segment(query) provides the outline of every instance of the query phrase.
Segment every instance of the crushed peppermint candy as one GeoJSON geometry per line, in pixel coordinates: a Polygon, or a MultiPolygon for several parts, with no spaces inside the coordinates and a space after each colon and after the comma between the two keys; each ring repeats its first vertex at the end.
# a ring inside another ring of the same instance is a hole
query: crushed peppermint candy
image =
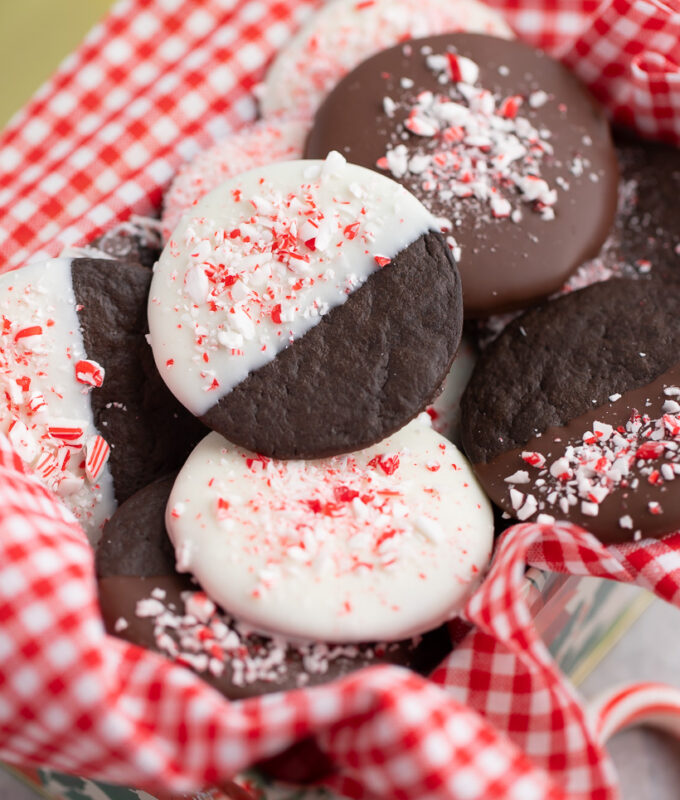
{"type": "MultiPolygon", "coordinates": [[[[205,593],[199,590],[181,592],[182,609],[167,599],[165,590],[153,589],[150,596],[137,601],[135,612],[137,617],[151,622],[157,648],[174,660],[200,673],[208,673],[218,679],[229,669],[231,681],[240,688],[258,682],[278,684],[290,680],[291,668],[298,673],[296,680],[299,685],[305,685],[313,675],[325,675],[333,662],[361,660],[368,663],[400,648],[401,644],[383,643],[366,646],[313,643],[292,643],[280,637],[267,637],[253,632],[250,628],[222,612],[205,593]]],[[[120,634],[129,627],[128,621],[121,617],[114,623],[114,630],[120,634]]],[[[418,646],[420,640],[417,636],[409,645],[414,648],[418,646]]]]}
{"type": "Polygon", "coordinates": [[[95,530],[101,522],[96,510],[105,493],[100,482],[109,454],[109,445],[94,427],[88,394],[104,383],[104,369],[94,361],[86,358],[78,329],[79,325],[72,292],[69,259],[59,259],[46,264],[33,264],[1,277],[2,299],[0,303],[0,387],[4,401],[0,408],[0,430],[7,435],[18,455],[47,488],[58,494],[86,529],[92,524],[95,530]]]}
{"type": "Polygon", "coordinates": [[[87,359],[81,359],[76,363],[75,368],[76,379],[81,383],[85,384],[92,387],[98,388],[103,385],[105,375],[105,371],[103,367],[93,360],[87,359]]]}
{"type": "Polygon", "coordinates": [[[351,574],[356,571],[391,570],[420,536],[432,541],[438,524],[434,518],[422,516],[415,521],[409,513],[409,500],[401,488],[399,479],[402,462],[409,454],[397,451],[380,452],[364,464],[354,453],[321,461],[279,461],[241,451],[240,457],[249,473],[253,489],[249,500],[239,497],[236,489],[219,477],[213,485],[215,521],[227,532],[241,526],[251,528],[256,519],[260,537],[264,537],[268,551],[267,566],[261,572],[257,592],[266,592],[288,571],[296,572],[298,565],[308,565],[320,574],[351,574]],[[340,547],[336,535],[342,525],[342,540],[352,544],[348,547],[340,547]]]}
{"type": "MultiPolygon", "coordinates": [[[[537,511],[554,510],[557,516],[566,515],[570,507],[577,506],[584,516],[597,517],[603,502],[617,489],[635,490],[642,482],[658,487],[680,478],[680,404],[666,399],[661,409],[661,415],[656,418],[633,408],[625,425],[614,426],[597,420],[579,439],[565,442],[559,455],[550,459],[539,453],[523,452],[521,457],[531,471],[519,470],[503,479],[510,485],[509,498],[516,517],[521,520],[530,519],[537,511]],[[525,484],[532,482],[532,491],[526,491],[525,484]]],[[[663,505],[657,501],[648,501],[647,509],[648,514],[659,515],[664,513],[663,505]]],[[[618,519],[619,528],[632,530],[634,523],[631,515],[625,514],[618,519]]],[[[680,395],[680,388],[672,386],[663,390],[667,398],[680,395]]],[[[621,395],[617,393],[610,396],[612,402],[619,400],[621,395]]]]}
{"type": "MultiPolygon", "coordinates": [[[[438,203],[470,198],[486,207],[493,218],[520,222],[525,209],[547,221],[554,219],[558,196],[556,187],[550,185],[541,175],[542,163],[552,158],[551,132],[543,127],[537,129],[523,110],[540,108],[552,99],[545,91],[537,90],[525,97],[519,94],[502,96],[479,85],[480,70],[475,61],[452,52],[432,53],[427,48],[420,51],[428,67],[438,78],[440,91],[410,91],[399,99],[385,97],[383,105],[388,116],[402,119],[396,126],[385,154],[377,162],[377,166],[398,179],[408,178],[426,204],[429,198],[438,203]]],[[[589,161],[580,155],[577,169],[585,170],[589,161]]],[[[565,192],[569,188],[565,180],[556,182],[565,192]]],[[[456,220],[451,220],[445,230],[450,230],[456,220]]]]}

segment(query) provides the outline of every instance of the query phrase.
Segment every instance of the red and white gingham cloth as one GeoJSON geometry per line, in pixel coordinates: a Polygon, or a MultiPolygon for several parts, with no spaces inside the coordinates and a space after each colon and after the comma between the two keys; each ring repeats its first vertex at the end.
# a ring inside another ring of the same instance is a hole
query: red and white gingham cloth
{"type": "MultiPolygon", "coordinates": [[[[163,191],[179,164],[257,113],[252,91],[274,53],[316,6],[319,0],[120,0],[106,19],[12,121],[0,139],[0,271],[90,240],[133,213],[148,214],[158,207],[163,191]]],[[[637,127],[643,133],[680,143],[680,2],[671,0],[487,0],[503,11],[520,37],[560,57],[594,90],[616,119],[637,127]]]]}
{"type": "MultiPolygon", "coordinates": [[[[81,530],[24,469],[4,438],[0,437],[0,758],[14,763],[37,764],[113,782],[179,792],[226,780],[241,769],[312,735],[338,768],[332,784],[350,797],[469,800],[485,798],[614,798],[617,794],[612,767],[601,746],[602,730],[615,727],[615,715],[590,722],[535,633],[521,589],[525,564],[576,574],[599,575],[644,586],[680,606],[680,533],[661,542],[606,549],[574,526],[519,525],[503,535],[491,573],[465,610],[475,627],[429,681],[395,667],[374,667],[329,686],[229,703],[192,674],[158,656],[105,635],[97,604],[92,554],[81,530]]],[[[87,241],[133,213],[151,213],[178,164],[256,113],[252,90],[275,51],[313,8],[312,0],[122,0],[13,121],[0,139],[0,271],[87,241]]],[[[675,0],[492,0],[523,38],[562,57],[594,90],[614,117],[648,134],[680,144],[680,8],[675,0]]],[[[635,717],[620,695],[616,720],[635,717]]]]}

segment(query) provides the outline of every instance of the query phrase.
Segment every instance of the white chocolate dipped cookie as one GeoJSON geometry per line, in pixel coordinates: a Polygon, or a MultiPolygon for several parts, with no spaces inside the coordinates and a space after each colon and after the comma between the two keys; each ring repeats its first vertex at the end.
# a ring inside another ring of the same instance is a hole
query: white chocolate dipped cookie
{"type": "Polygon", "coordinates": [[[267,164],[301,158],[305,138],[309,128],[309,122],[301,119],[273,119],[249,124],[199,154],[191,161],[180,168],[164,197],[162,221],[163,237],[167,242],[185,210],[190,210],[200,198],[229,178],[267,164]]]}
{"type": "Polygon", "coordinates": [[[174,400],[156,373],[145,339],[145,308],[151,272],[136,264],[93,258],[61,258],[26,266],[0,277],[0,379],[3,388],[0,406],[0,430],[6,434],[20,457],[46,487],[58,494],[95,544],[104,523],[123,500],[174,465],[178,466],[206,431],[174,400]],[[172,424],[173,437],[166,434],[172,424]]]}
{"type": "Polygon", "coordinates": [[[394,641],[430,630],[457,614],[486,568],[492,547],[493,523],[491,508],[460,451],[433,430],[424,414],[398,433],[368,449],[342,457],[313,461],[273,461],[233,446],[213,432],[198,445],[179,474],[167,505],[166,522],[181,571],[190,571],[210,597],[232,615],[258,630],[295,639],[333,642],[394,641]]]}
{"type": "Polygon", "coordinates": [[[266,76],[260,99],[260,106],[264,117],[284,111],[304,112],[313,115],[329,91],[348,73],[364,60],[376,53],[406,40],[457,31],[484,33],[507,38],[515,37],[500,13],[475,0],[400,0],[399,4],[388,0],[334,0],[325,5],[280,52],[266,76]]]}
{"type": "Polygon", "coordinates": [[[399,429],[420,411],[437,392],[454,358],[462,326],[462,303],[457,268],[434,219],[414,197],[389,178],[349,164],[336,152],[321,161],[288,161],[256,169],[228,181],[204,197],[182,219],[165,248],[155,270],[148,305],[151,344],[159,372],[175,396],[207,425],[242,447],[274,457],[324,457],[368,446],[399,429]]]}
{"type": "Polygon", "coordinates": [[[115,509],[113,482],[108,465],[109,445],[95,425],[90,396],[104,381],[105,369],[86,354],[72,280],[71,259],[63,258],[30,265],[0,276],[0,384],[2,388],[0,407],[0,429],[9,439],[18,455],[45,487],[57,493],[92,539],[96,539],[102,525],[115,509]]]}

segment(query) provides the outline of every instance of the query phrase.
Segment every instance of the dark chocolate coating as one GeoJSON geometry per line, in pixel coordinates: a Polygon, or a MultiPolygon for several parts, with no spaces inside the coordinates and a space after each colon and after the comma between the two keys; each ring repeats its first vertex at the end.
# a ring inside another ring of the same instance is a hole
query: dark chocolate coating
{"type": "Polygon", "coordinates": [[[102,387],[91,390],[90,398],[96,427],[111,447],[109,462],[113,477],[116,499],[121,502],[150,481],[181,465],[196,444],[205,434],[205,429],[174,398],[165,386],[156,369],[151,350],[144,337],[147,331],[146,306],[152,272],[136,264],[85,258],[72,261],[72,279],[87,357],[99,363],[106,371],[102,387]]]}
{"type": "MultiPolygon", "coordinates": [[[[101,611],[108,632],[151,650],[161,652],[156,644],[153,619],[138,617],[135,612],[137,601],[150,597],[152,589],[159,588],[167,591],[165,603],[173,603],[180,614],[185,606],[180,593],[198,588],[189,576],[177,574],[174,567],[174,557],[164,525],[165,509],[175,476],[169,476],[142,489],[121,506],[106,526],[96,554],[96,563],[101,611]],[[124,631],[116,633],[115,624],[122,616],[129,625],[124,631]]],[[[224,674],[217,678],[208,672],[198,674],[231,700],[299,687],[300,674],[307,676],[306,686],[329,682],[359,668],[380,663],[391,663],[409,667],[423,674],[431,672],[451,650],[451,642],[446,625],[417,639],[379,646],[379,654],[373,644],[357,645],[357,655],[345,655],[329,660],[328,671],[322,674],[306,672],[300,650],[293,645],[286,648],[286,670],[277,681],[258,680],[241,686],[233,683],[231,665],[227,660],[224,674]]],[[[267,641],[263,636],[251,635],[244,641],[250,653],[255,654],[267,641]]],[[[228,625],[232,618],[220,612],[220,616],[228,625]]]]}
{"type": "Polygon", "coordinates": [[[510,323],[499,337],[482,353],[461,401],[463,448],[473,464],[486,463],[501,453],[519,447],[551,426],[563,426],[578,416],[606,403],[610,395],[624,392],[649,384],[676,362],[680,351],[680,287],[657,280],[638,281],[622,279],[593,285],[530,310],[510,323]]]}
{"type": "Polygon", "coordinates": [[[400,136],[406,114],[399,106],[391,119],[383,112],[383,97],[395,99],[414,97],[420,90],[444,91],[434,72],[427,67],[421,49],[426,44],[437,54],[452,49],[476,62],[480,68],[479,86],[488,89],[501,98],[519,94],[525,98],[520,112],[537,128],[548,128],[555,156],[543,159],[540,175],[559,192],[555,220],[545,221],[524,203],[521,223],[492,218],[487,206],[471,198],[433,201],[430,194],[421,190],[421,178],[408,173],[399,180],[438,216],[455,220],[454,236],[462,248],[460,267],[463,284],[466,317],[477,317],[524,307],[556,291],[579,265],[597,254],[611,226],[616,208],[618,171],[607,119],[589,93],[562,64],[522,43],[483,35],[460,33],[428,38],[397,46],[366,60],[339,83],[318,111],[306,144],[305,158],[325,157],[329,150],[338,150],[352,162],[373,169],[390,144],[404,143],[411,153],[442,146],[438,137],[400,136]],[[592,162],[580,178],[570,173],[567,164],[575,156],[585,156],[592,162]],[[526,98],[538,89],[552,96],[542,107],[530,108],[526,98]],[[405,76],[416,82],[412,89],[402,89],[400,82],[405,76]],[[556,183],[557,177],[568,180],[570,187],[567,192],[556,183]],[[510,68],[506,76],[497,71],[503,66],[510,68]],[[584,145],[584,136],[590,137],[592,145],[584,145]]]}
{"type": "MultiPolygon", "coordinates": [[[[642,140],[619,128],[614,135],[620,172],[619,202],[614,224],[593,266],[601,266],[610,272],[608,279],[632,278],[645,280],[656,276],[669,280],[680,280],[680,216],[676,212],[676,199],[680,194],[680,148],[642,140]]],[[[470,321],[471,333],[484,349],[510,321],[502,317],[493,317],[488,320],[470,321]]],[[[592,280],[599,279],[596,268],[592,273],[592,280]]],[[[571,288],[562,287],[561,293],[570,292],[571,288]]]]}
{"type": "MultiPolygon", "coordinates": [[[[616,426],[625,425],[634,409],[660,419],[664,387],[679,381],[680,325],[680,284],[653,279],[645,280],[622,279],[596,284],[533,309],[510,323],[500,336],[482,353],[462,400],[462,442],[480,481],[492,500],[514,516],[507,478],[518,470],[527,471],[531,480],[548,478],[521,460],[522,451],[538,452],[546,456],[548,466],[564,453],[567,444],[577,444],[596,421],[616,426]],[[623,396],[614,403],[608,399],[618,394],[623,396]]],[[[638,529],[645,536],[660,536],[680,527],[680,495],[673,481],[658,485],[650,483],[634,462],[627,485],[622,483],[600,504],[597,516],[584,515],[580,502],[565,510],[545,506],[544,513],[576,522],[607,542],[629,540],[638,529]],[[664,512],[657,517],[649,511],[648,502],[660,502],[664,512]],[[618,521],[625,515],[632,517],[632,529],[623,529],[618,521]]],[[[516,484],[517,490],[538,496],[543,493],[531,484],[516,484]]]]}
{"type": "Polygon", "coordinates": [[[389,265],[376,272],[341,305],[328,312],[319,323],[263,367],[254,371],[200,418],[205,424],[239,446],[276,458],[318,458],[365,448],[395,432],[425,408],[442,384],[458,348],[462,329],[462,305],[460,277],[449,249],[440,233],[428,232],[398,254],[389,265]]]}
{"type": "MultiPolygon", "coordinates": [[[[556,483],[544,472],[527,466],[520,454],[525,450],[542,454],[548,466],[563,454],[568,443],[579,443],[585,431],[592,431],[595,422],[609,424],[616,428],[626,425],[634,409],[658,420],[663,414],[662,406],[667,399],[663,388],[680,385],[680,361],[650,384],[623,393],[620,399],[590,409],[561,427],[550,427],[539,437],[532,438],[522,447],[506,451],[487,463],[474,465],[477,476],[492,499],[512,516],[513,510],[510,495],[510,485],[504,479],[519,470],[526,470],[532,479],[531,484],[521,484],[515,488],[536,495],[535,479],[556,483]]],[[[640,472],[639,464],[649,467],[648,461],[634,461],[627,479],[627,485],[621,484],[599,504],[597,516],[584,514],[580,503],[570,507],[566,515],[552,508],[545,509],[550,515],[568,519],[595,534],[603,541],[609,543],[630,540],[638,530],[643,538],[659,537],[680,529],[680,493],[674,481],[649,482],[647,475],[640,472]],[[663,511],[659,514],[652,514],[649,509],[649,502],[658,502],[663,511]],[[630,517],[630,528],[621,528],[619,521],[624,515],[630,517]]],[[[657,468],[662,462],[656,459],[653,466],[657,468]]]]}

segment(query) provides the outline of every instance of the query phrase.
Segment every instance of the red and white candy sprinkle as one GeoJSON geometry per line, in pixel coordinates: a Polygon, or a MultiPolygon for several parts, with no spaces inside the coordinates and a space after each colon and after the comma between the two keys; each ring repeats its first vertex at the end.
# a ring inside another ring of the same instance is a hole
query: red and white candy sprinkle
{"type": "MultiPolygon", "coordinates": [[[[496,219],[509,219],[517,223],[526,211],[539,214],[546,221],[554,219],[558,195],[556,187],[550,185],[541,175],[541,165],[552,156],[551,132],[545,128],[537,129],[522,110],[538,108],[550,99],[546,92],[536,91],[526,97],[517,94],[500,96],[479,85],[479,66],[470,59],[451,52],[434,54],[424,47],[421,53],[429,68],[437,75],[441,89],[437,91],[407,91],[398,99],[386,97],[383,102],[391,117],[400,112],[404,119],[396,128],[386,152],[377,162],[377,166],[399,179],[409,177],[409,185],[416,185],[426,205],[429,197],[437,205],[467,199],[477,202],[496,219]]],[[[573,172],[587,168],[587,160],[579,155],[578,160],[565,165],[566,170],[573,172]]],[[[445,232],[455,228],[457,218],[440,220],[445,232]]],[[[565,192],[568,188],[568,183],[562,180],[558,184],[565,192]]],[[[449,246],[457,247],[454,239],[449,246]]]]}
{"type": "Polygon", "coordinates": [[[104,381],[105,371],[97,362],[87,359],[81,359],[76,364],[75,368],[76,378],[79,382],[95,388],[101,387],[104,381]]]}
{"type": "MultiPolygon", "coordinates": [[[[680,404],[672,398],[680,395],[680,388],[671,385],[664,390],[666,397],[660,417],[655,418],[633,409],[627,422],[616,428],[604,422],[594,422],[592,431],[585,431],[580,439],[567,442],[560,446],[560,454],[548,461],[541,453],[527,451],[520,454],[528,469],[517,471],[504,479],[509,485],[509,496],[516,517],[521,520],[529,519],[539,512],[549,510],[558,517],[566,515],[570,507],[577,506],[585,516],[597,517],[602,503],[618,489],[635,491],[642,481],[658,486],[675,481],[680,475],[680,404]]],[[[664,514],[663,504],[651,500],[646,508],[650,515],[664,514]]],[[[633,529],[633,519],[626,513],[619,518],[618,525],[623,529],[633,529]]],[[[610,396],[612,402],[620,401],[621,395],[617,393],[610,396]]]]}
{"type": "Polygon", "coordinates": [[[107,443],[94,429],[88,395],[90,390],[103,384],[105,370],[94,361],[86,358],[71,286],[70,260],[59,259],[43,264],[34,264],[0,277],[0,389],[4,401],[0,406],[0,430],[7,435],[18,455],[35,473],[46,487],[58,493],[77,518],[94,537],[99,525],[112,509],[112,487],[100,485],[108,451],[107,443]]]}
{"type": "MultiPolygon", "coordinates": [[[[165,592],[154,590],[149,597],[138,601],[135,616],[152,621],[156,646],[171,658],[190,667],[200,673],[209,673],[215,677],[221,677],[226,671],[235,686],[244,687],[257,682],[277,684],[290,680],[290,669],[300,670],[295,679],[298,686],[304,686],[312,675],[322,675],[329,671],[331,663],[340,659],[354,661],[361,652],[362,659],[368,662],[401,645],[385,643],[359,649],[356,645],[330,645],[322,643],[291,643],[280,637],[265,637],[255,633],[245,625],[226,615],[201,591],[187,591],[182,593],[183,609],[165,599],[165,592]]],[[[121,617],[115,624],[115,630],[122,633],[129,625],[128,621],[121,617]]],[[[417,636],[412,642],[413,647],[418,646],[417,636]]]]}

